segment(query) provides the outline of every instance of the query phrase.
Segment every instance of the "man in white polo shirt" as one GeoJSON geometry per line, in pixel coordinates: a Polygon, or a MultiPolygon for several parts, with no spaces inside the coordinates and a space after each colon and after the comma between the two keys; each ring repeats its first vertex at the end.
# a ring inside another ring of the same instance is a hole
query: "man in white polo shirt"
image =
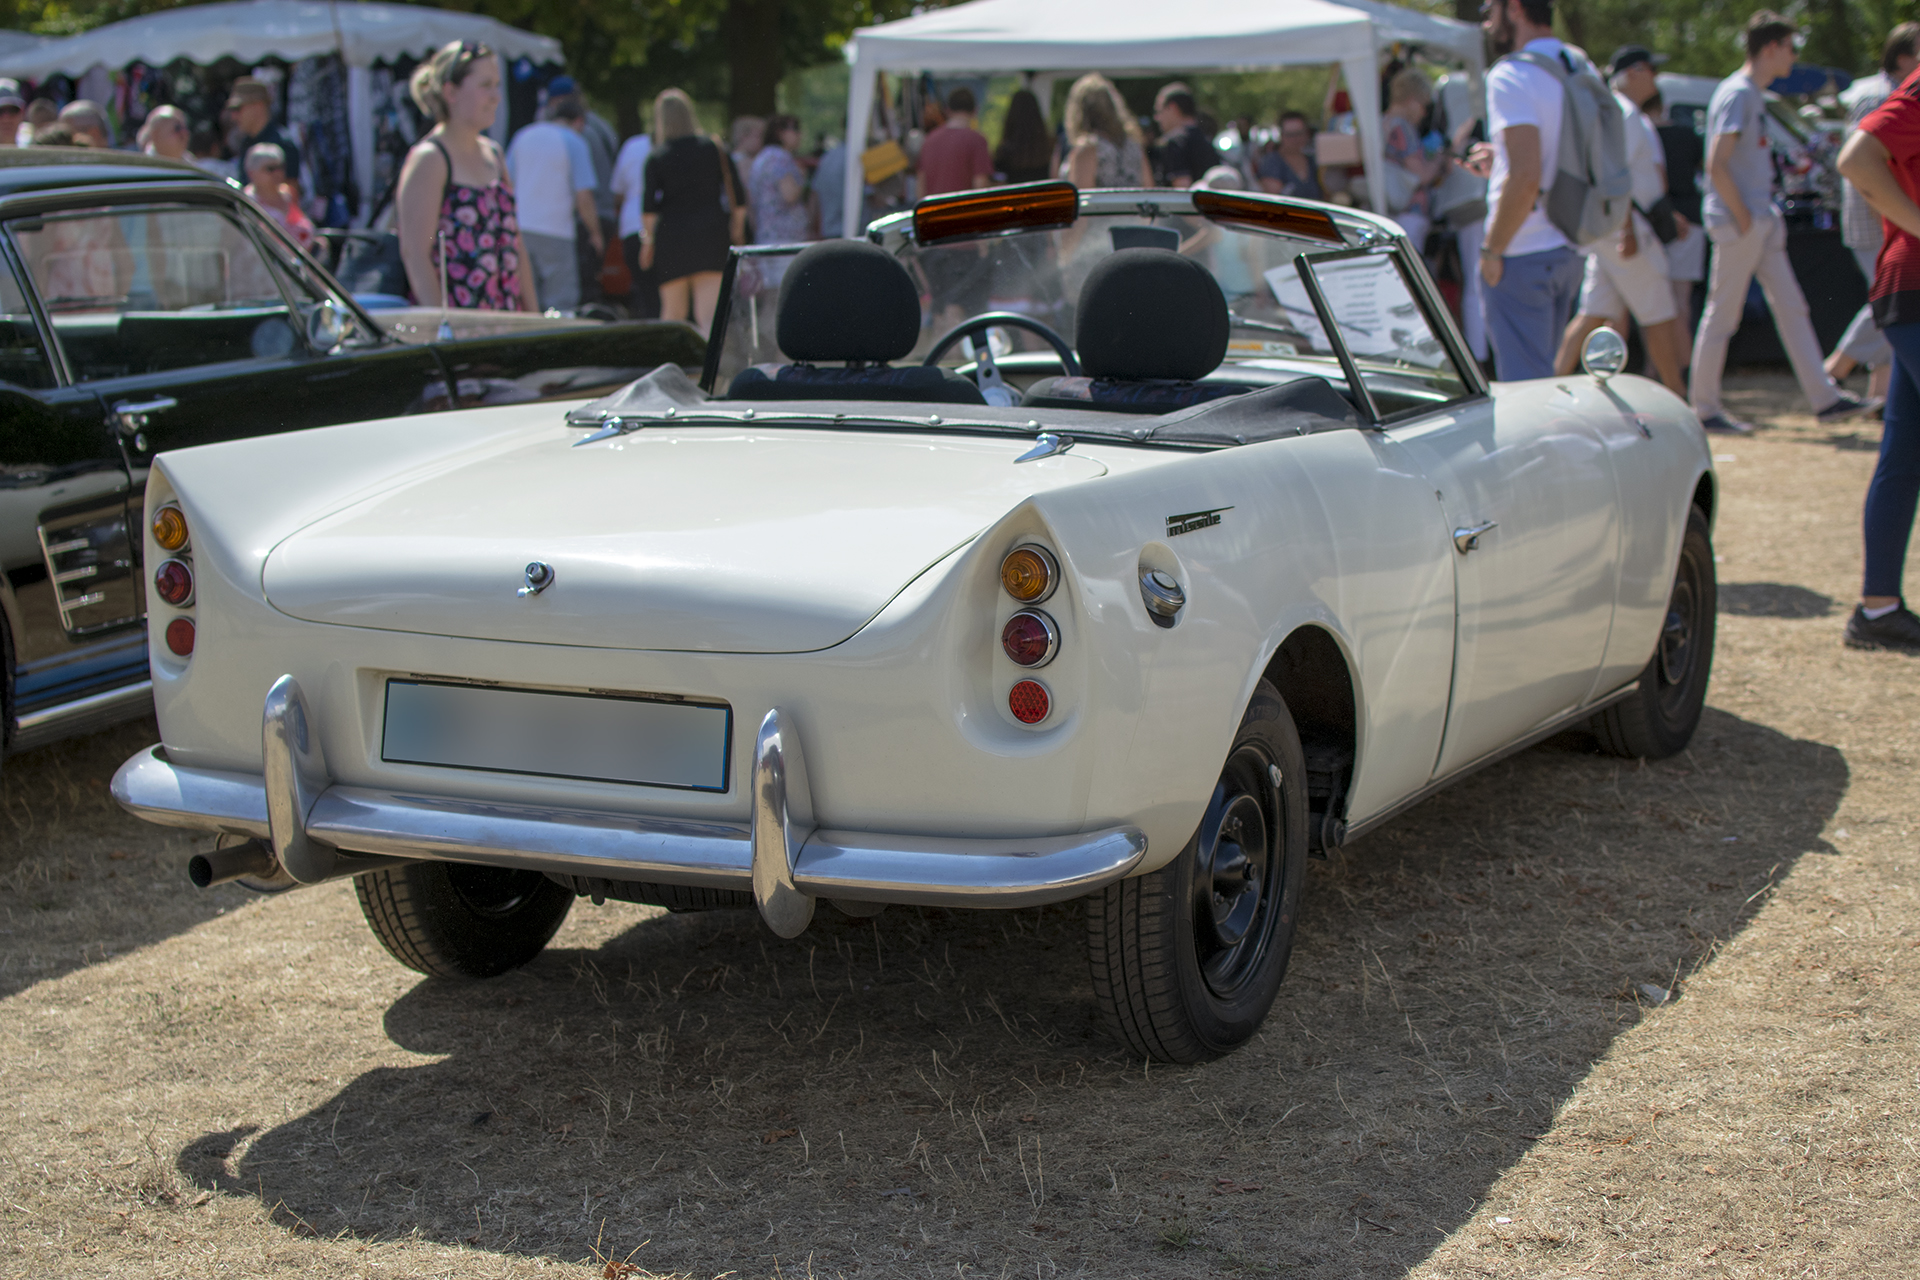
{"type": "MultiPolygon", "coordinates": [[[[1488,126],[1492,144],[1478,144],[1469,155],[1469,168],[1489,178],[1489,212],[1479,261],[1488,337],[1494,353],[1497,378],[1511,380],[1551,376],[1557,344],[1572,315],[1582,279],[1582,259],[1543,211],[1542,191],[1556,170],[1565,94],[1559,82],[1545,70],[1504,56],[1487,75],[1488,126]]],[[[1501,54],[1521,49],[1565,60],[1571,69],[1578,57],[1551,34],[1551,0],[1487,0],[1484,25],[1501,54]]]]}
{"type": "Polygon", "coordinates": [[[1784,216],[1773,200],[1774,165],[1766,127],[1765,87],[1793,71],[1798,33],[1792,23],[1774,11],[1760,10],[1748,20],[1745,37],[1747,59],[1741,70],[1719,83],[1708,106],[1708,184],[1702,211],[1714,250],[1706,304],[1691,364],[1691,400],[1707,430],[1745,434],[1754,428],[1724,413],[1720,386],[1729,344],[1742,319],[1750,282],[1759,279],[1779,338],[1802,390],[1821,422],[1843,418],[1864,409],[1863,402],[1838,388],[1823,366],[1819,342],[1811,323],[1805,298],[1788,259],[1784,216]]]}
{"type": "Polygon", "coordinates": [[[1685,398],[1681,327],[1670,282],[1666,253],[1648,215],[1668,196],[1661,141],[1641,106],[1656,93],[1655,56],[1644,47],[1629,44],[1616,52],[1610,65],[1610,80],[1622,111],[1634,209],[1618,234],[1602,238],[1588,248],[1578,314],[1567,329],[1555,363],[1558,374],[1569,374],[1577,367],[1584,340],[1596,329],[1629,311],[1641,328],[1644,343],[1661,382],[1677,395],[1685,398]]]}
{"type": "Polygon", "coordinates": [[[586,114],[577,96],[561,96],[549,104],[549,119],[524,127],[513,139],[505,156],[512,178],[518,224],[536,279],[540,307],[568,312],[580,305],[581,283],[575,239],[577,222],[598,255],[605,249],[595,199],[597,180],[590,153],[582,135],[586,114]]]}

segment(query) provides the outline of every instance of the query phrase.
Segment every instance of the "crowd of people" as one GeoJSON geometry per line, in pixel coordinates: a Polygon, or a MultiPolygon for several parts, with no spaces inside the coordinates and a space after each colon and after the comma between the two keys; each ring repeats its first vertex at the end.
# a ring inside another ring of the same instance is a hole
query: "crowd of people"
{"type": "MultiPolygon", "coordinates": [[[[153,109],[142,122],[132,144],[143,153],[191,163],[214,174],[243,181],[246,193],[301,246],[311,246],[317,232],[301,204],[298,180],[300,151],[296,142],[275,119],[271,87],[252,76],[242,76],[232,84],[219,122],[196,127],[178,106],[166,105],[153,109]]],[[[111,115],[99,104],[81,97],[59,107],[47,97],[26,102],[17,81],[0,77],[0,147],[58,146],[111,149],[117,146],[111,115]]]]}
{"type": "Polygon", "coordinates": [[[1904,23],[1888,34],[1879,84],[1858,97],[1840,169],[1854,200],[1884,220],[1889,239],[1882,248],[1859,208],[1846,233],[1871,281],[1869,308],[1826,362],[1787,252],[1787,229],[1766,122],[1766,87],[1793,71],[1799,31],[1773,10],[1756,11],[1746,25],[1744,65],[1718,85],[1707,108],[1703,158],[1689,153],[1692,131],[1660,131],[1653,53],[1635,45],[1616,51],[1607,74],[1621,112],[1633,204],[1620,230],[1577,247],[1546,207],[1565,145],[1601,143],[1562,129],[1570,78],[1592,68],[1583,55],[1552,36],[1550,0],[1491,0],[1487,26],[1503,56],[1487,75],[1487,141],[1473,148],[1464,163],[1489,178],[1488,211],[1478,251],[1486,323],[1498,376],[1509,379],[1571,372],[1587,334],[1603,323],[1637,322],[1658,377],[1691,405],[1709,432],[1751,433],[1722,403],[1722,380],[1729,346],[1757,280],[1802,393],[1821,422],[1882,409],[1884,440],[1865,511],[1866,570],[1862,594],[1844,634],[1849,645],[1920,650],[1920,620],[1900,600],[1900,582],[1920,489],[1920,245],[1920,85],[1905,84],[1916,65],[1920,24],[1904,23]],[[1868,387],[1885,387],[1885,401],[1855,397],[1835,381],[1860,364],[1888,366],[1868,387]],[[1690,300],[1708,241],[1712,249],[1701,319],[1689,342],[1690,300]],[[1694,206],[1694,164],[1706,179],[1694,206]]]}
{"type": "MultiPolygon", "coordinates": [[[[1603,69],[1552,33],[1552,0],[1487,0],[1483,23],[1499,56],[1485,78],[1485,103],[1449,114],[1424,70],[1395,62],[1383,75],[1381,201],[1454,292],[1470,346],[1506,381],[1571,373],[1594,329],[1637,325],[1652,371],[1716,433],[1750,433],[1722,402],[1723,366],[1756,281],[1802,393],[1819,421],[1885,408],[1885,440],[1866,510],[1866,590],[1848,625],[1848,643],[1920,649],[1920,619],[1902,605],[1898,587],[1920,486],[1920,140],[1920,23],[1900,24],[1886,39],[1880,71],[1851,90],[1842,233],[1872,285],[1871,300],[1825,359],[1788,253],[1765,107],[1766,86],[1793,70],[1798,31],[1785,16],[1762,9],[1746,24],[1744,65],[1713,92],[1703,133],[1667,117],[1654,71],[1663,58],[1636,44],[1617,49],[1603,69]],[[1548,208],[1566,147],[1597,148],[1567,104],[1586,78],[1617,104],[1632,208],[1616,231],[1584,239],[1548,208]],[[1839,385],[1860,366],[1870,370],[1866,400],[1839,385]]],[[[417,68],[409,89],[431,127],[406,154],[395,189],[394,222],[408,293],[422,306],[537,311],[616,301],[627,314],[711,325],[731,245],[794,243],[843,233],[846,166],[863,160],[834,138],[810,154],[793,115],[736,118],[724,140],[706,135],[689,96],[670,88],[652,101],[650,128],[622,141],[566,76],[549,83],[539,118],[501,147],[489,137],[504,94],[502,61],[484,44],[451,42],[417,68]],[[631,283],[625,298],[604,298],[600,280],[614,242],[631,283]]],[[[1091,72],[1073,83],[1056,126],[1028,88],[1011,93],[996,142],[982,133],[976,94],[964,84],[925,104],[921,128],[907,133],[897,202],[992,185],[1060,177],[1086,187],[1201,186],[1368,203],[1359,165],[1324,163],[1313,120],[1291,107],[1264,130],[1242,117],[1222,131],[1185,82],[1162,85],[1147,117],[1136,117],[1111,79],[1091,72]]],[[[248,75],[233,83],[218,125],[197,126],[175,106],[148,114],[134,145],[244,181],[246,193],[302,245],[317,235],[300,202],[298,143],[275,121],[270,86],[248,75]]],[[[0,78],[0,145],[115,146],[110,115],[93,102],[24,101],[17,84],[0,78]]],[[[1351,107],[1334,82],[1323,105],[1323,129],[1353,133],[1351,107]]],[[[753,259],[751,289],[777,289],[782,258],[753,259]]]]}

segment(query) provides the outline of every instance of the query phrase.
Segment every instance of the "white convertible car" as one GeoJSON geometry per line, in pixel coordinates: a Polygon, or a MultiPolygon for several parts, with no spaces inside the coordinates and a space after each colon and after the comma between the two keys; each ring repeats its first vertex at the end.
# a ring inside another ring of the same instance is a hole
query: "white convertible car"
{"type": "Polygon", "coordinates": [[[933,198],[855,241],[736,251],[704,370],[661,369],[602,402],[504,407],[348,425],[178,450],[155,460],[145,503],[153,684],[163,742],[126,762],[113,783],[120,803],[153,822],[226,833],[191,874],[272,889],[353,876],[370,926],[399,961],[428,974],[488,976],[529,961],[580,895],[695,909],[754,906],[776,934],[798,936],[823,899],[856,916],[896,903],[996,909],[1086,897],[1094,990],[1119,1038],[1156,1059],[1193,1062],[1251,1037],[1276,997],[1299,917],[1305,858],[1353,838],[1470,771],[1565,728],[1588,723],[1610,751],[1659,758],[1683,748],[1700,718],[1714,643],[1713,476],[1705,435],[1685,405],[1651,382],[1617,373],[1625,347],[1603,329],[1579,375],[1489,387],[1422,267],[1390,223],[1346,209],[1232,192],[1086,191],[1049,183],[933,198]]]}

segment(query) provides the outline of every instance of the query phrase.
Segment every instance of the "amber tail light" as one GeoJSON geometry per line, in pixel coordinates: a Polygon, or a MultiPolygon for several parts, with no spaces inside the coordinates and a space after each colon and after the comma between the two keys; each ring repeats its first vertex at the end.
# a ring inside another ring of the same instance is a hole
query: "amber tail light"
{"type": "Polygon", "coordinates": [[[1016,548],[1005,557],[1001,566],[1001,581],[1008,594],[1023,604],[1034,605],[1045,601],[1054,590],[1059,574],[1057,562],[1050,552],[1036,545],[1026,544],[1016,548]]]}
{"type": "Polygon", "coordinates": [[[178,553],[189,546],[190,534],[184,512],[176,505],[169,503],[156,510],[151,525],[151,532],[157,544],[167,552],[178,553]]]}

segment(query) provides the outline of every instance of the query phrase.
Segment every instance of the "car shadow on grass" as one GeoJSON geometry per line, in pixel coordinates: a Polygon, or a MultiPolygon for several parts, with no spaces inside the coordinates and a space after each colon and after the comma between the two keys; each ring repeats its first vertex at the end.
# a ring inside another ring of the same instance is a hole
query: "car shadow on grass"
{"type": "Polygon", "coordinates": [[[1841,753],[1711,709],[1689,751],[1657,765],[1600,756],[1589,737],[1569,733],[1472,778],[1313,868],[1292,970],[1262,1034],[1225,1060],[1193,1067],[1146,1066],[1105,1037],[1091,1001],[1079,905],[1006,913],[897,910],[859,921],[825,907],[804,937],[782,943],[744,912],[653,918],[593,950],[551,951],[523,970],[484,985],[422,981],[385,1012],[390,1039],[437,1062],[367,1072],[309,1113],[270,1129],[212,1131],[178,1153],[180,1173],[207,1190],[260,1199],[291,1232],[372,1239],[423,1238],[503,1253],[634,1262],[651,1270],[752,1275],[937,1272],[1193,1275],[1267,1271],[1329,1277],[1402,1275],[1470,1219],[1491,1185],[1530,1148],[1598,1058],[1665,993],[1685,1002],[1691,977],[1745,926],[1800,857],[1828,852],[1820,836],[1849,784],[1841,753]]]}
{"type": "Polygon", "coordinates": [[[1719,612],[1738,616],[1792,619],[1811,619],[1831,616],[1836,609],[1833,597],[1797,585],[1769,582],[1723,583],[1717,589],[1719,612]]]}
{"type": "Polygon", "coordinates": [[[136,751],[159,740],[156,722],[150,717],[10,756],[0,766],[0,892],[6,903],[6,946],[0,949],[0,1000],[32,985],[178,934],[238,904],[234,889],[203,893],[190,887],[184,867],[193,850],[211,845],[212,837],[160,828],[135,819],[112,800],[107,786],[119,765],[136,751]]]}

